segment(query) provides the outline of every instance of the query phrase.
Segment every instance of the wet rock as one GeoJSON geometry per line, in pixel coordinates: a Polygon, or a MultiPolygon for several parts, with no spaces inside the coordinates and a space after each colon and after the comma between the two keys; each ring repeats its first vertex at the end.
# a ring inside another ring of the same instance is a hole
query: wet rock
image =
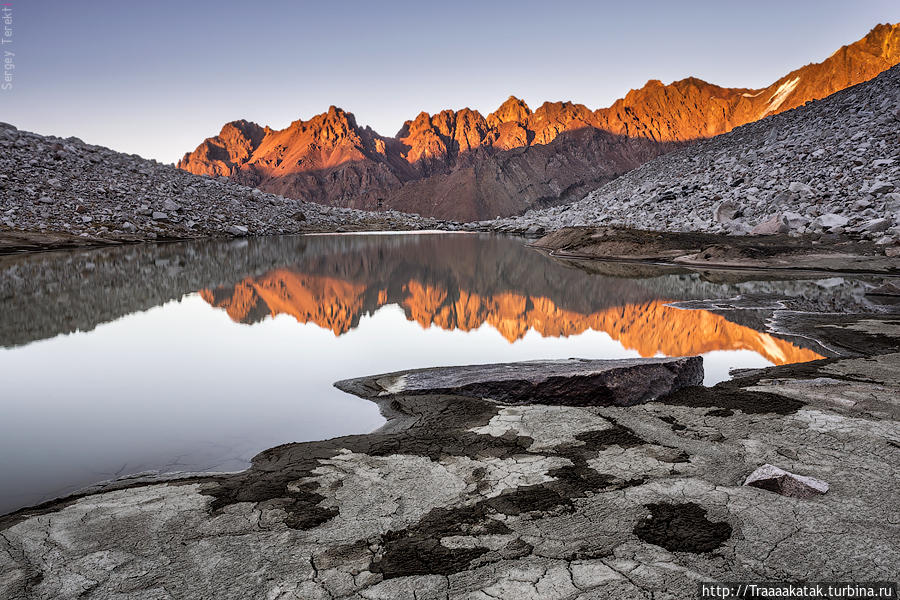
{"type": "Polygon", "coordinates": [[[682,388],[701,384],[703,377],[702,359],[698,357],[679,358],[604,360],[569,359],[426,369],[394,373],[377,377],[347,380],[334,384],[340,389],[366,397],[425,394],[451,394],[490,399],[498,402],[514,404],[535,403],[577,406],[628,406],[648,402],[682,388]]]}
{"type": "Polygon", "coordinates": [[[775,492],[784,496],[799,498],[807,498],[821,494],[825,494],[830,487],[826,482],[810,477],[794,474],[770,464],[765,464],[757,469],[746,478],[744,485],[775,492]]]}

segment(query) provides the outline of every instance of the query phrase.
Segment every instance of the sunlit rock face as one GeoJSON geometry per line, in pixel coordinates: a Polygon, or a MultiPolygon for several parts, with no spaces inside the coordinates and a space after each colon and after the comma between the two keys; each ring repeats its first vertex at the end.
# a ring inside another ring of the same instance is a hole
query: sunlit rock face
{"type": "Polygon", "coordinates": [[[900,62],[900,25],[879,25],[857,42],[842,47],[824,61],[795,70],[762,89],[725,88],[691,77],[666,85],[654,79],[607,107],[595,110],[573,102],[546,102],[533,111],[521,100],[512,96],[486,117],[474,109],[445,110],[433,115],[424,112],[406,122],[394,137],[386,137],[358,124],[353,115],[335,106],[307,121],[297,120],[281,131],[241,120],[226,124],[218,135],[207,139],[177,164],[191,173],[227,176],[270,192],[332,205],[371,209],[390,208],[444,218],[472,220],[517,214],[531,208],[573,200],[666,151],[799,106],[867,80],[900,62]]]}
{"type": "Polygon", "coordinates": [[[561,308],[550,298],[507,292],[489,295],[411,280],[398,287],[377,282],[368,285],[281,269],[255,279],[247,279],[233,287],[200,291],[201,296],[212,305],[224,309],[235,322],[256,323],[268,316],[289,315],[301,323],[312,323],[341,335],[356,327],[361,317],[389,304],[397,304],[403,308],[408,319],[425,327],[469,331],[488,324],[512,344],[532,330],[544,337],[565,337],[591,330],[603,332],[643,357],[696,355],[719,350],[752,350],[777,365],[821,359],[822,355],[773,336],[733,322],[706,310],[686,310],[668,306],[661,300],[617,306],[596,312],[584,313],[561,308]]]}

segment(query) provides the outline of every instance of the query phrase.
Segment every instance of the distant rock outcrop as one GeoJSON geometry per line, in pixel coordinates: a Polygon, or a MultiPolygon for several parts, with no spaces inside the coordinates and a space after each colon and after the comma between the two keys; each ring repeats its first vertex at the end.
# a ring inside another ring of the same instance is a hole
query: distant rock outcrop
{"type": "Polygon", "coordinates": [[[390,208],[442,218],[473,220],[504,216],[573,200],[662,153],[689,142],[725,133],[736,127],[796,107],[871,78],[900,61],[900,25],[879,25],[862,39],[835,52],[824,61],[795,70],[763,89],[723,88],[692,77],[666,85],[654,80],[608,107],[594,111],[572,102],[547,102],[533,111],[522,101],[512,96],[486,118],[475,109],[445,110],[433,115],[424,112],[406,122],[395,137],[386,137],[357,124],[353,115],[335,107],[307,121],[298,120],[279,132],[242,120],[226,124],[219,135],[204,141],[178,163],[178,167],[196,174],[223,175],[272,193],[337,206],[370,209],[390,208]]]}

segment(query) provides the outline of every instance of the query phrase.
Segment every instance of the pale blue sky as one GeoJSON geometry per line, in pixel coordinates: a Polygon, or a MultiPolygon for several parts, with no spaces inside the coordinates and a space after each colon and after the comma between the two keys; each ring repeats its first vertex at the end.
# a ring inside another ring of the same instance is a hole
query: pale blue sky
{"type": "Polygon", "coordinates": [[[296,118],[308,118],[334,104],[355,113],[359,122],[390,136],[418,112],[470,106],[487,114],[513,93],[535,107],[545,100],[572,100],[597,109],[653,78],[666,83],[691,75],[725,86],[761,87],[803,64],[820,61],[840,46],[860,38],[878,22],[900,22],[900,3],[896,0],[731,2],[727,1],[517,2],[254,2],[158,0],[154,2],[13,0],[13,43],[2,48],[15,52],[14,89],[0,92],[0,119],[39,133],[70,136],[171,163],[230,120],[245,118],[280,129],[296,118]]]}

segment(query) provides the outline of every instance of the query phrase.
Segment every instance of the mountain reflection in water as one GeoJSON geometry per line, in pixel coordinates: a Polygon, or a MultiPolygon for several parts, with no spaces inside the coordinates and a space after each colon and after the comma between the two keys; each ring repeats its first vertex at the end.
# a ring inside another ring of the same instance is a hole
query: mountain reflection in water
{"type": "Polygon", "coordinates": [[[522,339],[530,329],[545,337],[566,337],[590,330],[604,332],[630,350],[636,350],[642,357],[692,355],[724,350],[752,350],[776,365],[823,359],[820,354],[752,328],[732,322],[720,315],[704,310],[685,310],[665,305],[668,300],[650,300],[584,312],[562,308],[551,298],[509,291],[487,295],[449,283],[428,283],[414,278],[403,283],[375,278],[368,281],[351,281],[286,269],[278,269],[259,277],[246,279],[231,287],[201,290],[199,295],[211,305],[224,309],[233,321],[248,324],[279,315],[289,315],[301,323],[312,323],[341,335],[355,328],[363,315],[372,314],[382,306],[394,304],[402,307],[408,320],[417,322],[424,328],[435,326],[445,330],[472,331],[487,323],[511,343],[522,339]]]}
{"type": "Polygon", "coordinates": [[[570,357],[599,358],[703,354],[706,384],[727,379],[729,369],[818,359],[816,343],[766,333],[767,310],[690,310],[671,306],[672,302],[743,296],[784,299],[812,311],[865,310],[864,290],[872,283],[857,279],[761,280],[758,275],[692,272],[688,270],[606,263],[591,264],[596,274],[568,266],[525,246],[522,240],[474,234],[299,236],[127,246],[0,257],[0,410],[0,457],[0,513],[40,501],[98,481],[145,470],[221,471],[245,468],[254,453],[284,443],[368,432],[385,422],[376,405],[336,390],[332,384],[339,379],[421,367],[570,357]]]}

